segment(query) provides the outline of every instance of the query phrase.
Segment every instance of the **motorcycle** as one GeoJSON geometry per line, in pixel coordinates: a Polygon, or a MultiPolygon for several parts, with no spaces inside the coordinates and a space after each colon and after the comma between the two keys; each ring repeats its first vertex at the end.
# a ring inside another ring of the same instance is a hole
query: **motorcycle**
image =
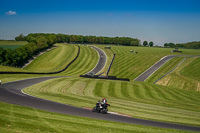
{"type": "Polygon", "coordinates": [[[99,113],[106,114],[108,110],[108,107],[111,105],[106,103],[105,104],[101,104],[101,103],[99,100],[96,104],[96,105],[92,110],[92,112],[96,112],[99,113]]]}

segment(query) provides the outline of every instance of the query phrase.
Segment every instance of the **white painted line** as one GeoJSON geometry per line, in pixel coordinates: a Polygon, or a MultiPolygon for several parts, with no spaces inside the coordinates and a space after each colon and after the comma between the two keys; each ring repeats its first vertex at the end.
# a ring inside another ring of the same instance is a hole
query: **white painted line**
{"type": "MultiPolygon", "coordinates": [[[[38,98],[38,97],[33,96],[24,92],[22,88],[21,92],[25,95],[32,96],[30,97],[38,98]]],[[[39,98],[39,99],[40,99],[41,98],[39,98]]]]}

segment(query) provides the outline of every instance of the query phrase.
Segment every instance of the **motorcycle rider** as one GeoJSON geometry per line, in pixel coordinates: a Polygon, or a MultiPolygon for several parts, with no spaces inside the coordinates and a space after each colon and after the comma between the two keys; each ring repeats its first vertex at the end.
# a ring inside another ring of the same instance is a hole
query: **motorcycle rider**
{"type": "Polygon", "coordinates": [[[108,103],[107,102],[107,101],[104,97],[101,102],[103,102],[101,104],[102,106],[108,103]]]}
{"type": "Polygon", "coordinates": [[[92,112],[96,112],[105,114],[105,112],[106,114],[108,110],[107,107],[111,105],[107,104],[107,101],[104,97],[101,101],[99,100],[96,104],[96,105],[92,110],[92,112]]]}

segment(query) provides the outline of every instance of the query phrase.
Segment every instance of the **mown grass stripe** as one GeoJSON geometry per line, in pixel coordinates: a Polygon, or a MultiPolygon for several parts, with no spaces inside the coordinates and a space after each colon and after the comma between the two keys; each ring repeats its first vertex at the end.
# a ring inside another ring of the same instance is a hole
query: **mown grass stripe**
{"type": "Polygon", "coordinates": [[[84,46],[80,46],[81,49],[80,52],[79,58],[69,67],[68,71],[64,72],[63,73],[63,74],[68,75],[79,75],[84,74],[93,69],[96,64],[98,60],[98,58],[97,54],[94,50],[89,47],[84,46]],[[93,57],[92,55],[93,53],[93,57]]]}
{"type": "Polygon", "coordinates": [[[113,82],[109,82],[108,95],[111,97],[115,97],[116,96],[115,91],[115,83],[113,82]]]}
{"type": "Polygon", "coordinates": [[[101,91],[103,84],[102,82],[97,82],[96,85],[94,92],[95,95],[98,96],[102,96],[101,91]]]}
{"type": "Polygon", "coordinates": [[[128,90],[129,89],[127,83],[128,82],[122,82],[121,85],[121,92],[122,96],[126,98],[130,98],[130,96],[128,90]]]}

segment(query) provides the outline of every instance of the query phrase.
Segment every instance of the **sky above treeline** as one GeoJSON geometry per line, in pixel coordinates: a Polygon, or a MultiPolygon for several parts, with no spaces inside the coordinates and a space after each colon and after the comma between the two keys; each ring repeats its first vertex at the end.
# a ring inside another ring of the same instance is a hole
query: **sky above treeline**
{"type": "Polygon", "coordinates": [[[161,46],[165,43],[173,42],[174,43],[181,43],[193,41],[200,41],[200,0],[98,0],[100,1],[94,0],[0,0],[0,39],[13,39],[21,33],[25,35],[32,33],[58,33],[80,35],[85,35],[106,36],[113,37],[117,36],[122,37],[126,37],[139,38],[142,42],[145,40],[152,41],[157,45],[161,46]]]}

